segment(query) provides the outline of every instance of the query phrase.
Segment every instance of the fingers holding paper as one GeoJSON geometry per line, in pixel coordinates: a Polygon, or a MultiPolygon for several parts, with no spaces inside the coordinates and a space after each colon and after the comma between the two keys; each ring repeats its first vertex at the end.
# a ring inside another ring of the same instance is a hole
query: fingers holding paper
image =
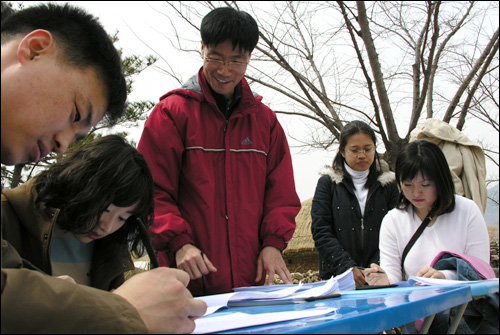
{"type": "Polygon", "coordinates": [[[271,285],[274,283],[274,277],[276,273],[282,280],[286,284],[293,284],[292,277],[284,261],[280,250],[274,247],[268,246],[263,248],[259,256],[257,263],[257,275],[255,279],[256,282],[260,281],[263,275],[268,275],[268,284],[271,285]]]}

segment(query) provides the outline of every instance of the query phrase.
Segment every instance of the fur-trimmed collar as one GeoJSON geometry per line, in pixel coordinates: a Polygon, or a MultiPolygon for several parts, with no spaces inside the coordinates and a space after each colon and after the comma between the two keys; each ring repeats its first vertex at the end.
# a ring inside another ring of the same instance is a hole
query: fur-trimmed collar
{"type": "MultiPolygon", "coordinates": [[[[395,173],[391,171],[387,162],[381,159],[379,164],[377,164],[377,170],[383,173],[376,179],[382,184],[380,185],[385,186],[395,181],[395,173]]],[[[326,165],[318,172],[321,176],[325,175],[329,175],[332,181],[339,185],[344,179],[344,171],[335,169],[330,166],[326,165]]]]}

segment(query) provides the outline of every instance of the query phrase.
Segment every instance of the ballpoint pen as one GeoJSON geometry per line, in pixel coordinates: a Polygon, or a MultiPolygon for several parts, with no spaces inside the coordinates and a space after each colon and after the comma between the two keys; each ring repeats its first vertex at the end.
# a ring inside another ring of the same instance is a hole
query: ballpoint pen
{"type": "MultiPolygon", "coordinates": [[[[357,266],[358,269],[362,271],[367,269],[368,268],[362,267],[357,266]]],[[[375,273],[382,274],[386,272],[380,270],[376,272],[373,273],[375,273]]]]}
{"type": "Polygon", "coordinates": [[[332,293],[327,295],[321,296],[317,296],[296,298],[292,298],[272,299],[261,299],[251,300],[253,299],[238,301],[229,301],[227,307],[241,307],[256,306],[273,305],[296,304],[328,299],[341,297],[341,293],[332,293]]]}
{"type": "MultiPolygon", "coordinates": [[[[202,279],[203,291],[203,295],[206,295],[206,279],[204,274],[202,274],[202,279]]],[[[204,262],[204,254],[202,250],[201,252],[201,257],[204,262]]]]}

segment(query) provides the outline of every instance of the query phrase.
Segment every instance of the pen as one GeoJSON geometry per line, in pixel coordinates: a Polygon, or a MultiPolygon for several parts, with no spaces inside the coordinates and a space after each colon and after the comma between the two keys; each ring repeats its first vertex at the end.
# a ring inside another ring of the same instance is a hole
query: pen
{"type": "MultiPolygon", "coordinates": [[[[358,269],[362,271],[366,269],[367,268],[357,266],[358,269]]],[[[386,273],[385,272],[378,270],[380,271],[374,272],[380,274],[386,273]]]]}
{"type": "Polygon", "coordinates": [[[334,293],[332,294],[331,294],[323,296],[317,296],[305,298],[304,300],[307,302],[315,301],[320,300],[334,298],[339,297],[342,295],[339,293],[334,293]]]}
{"type": "MultiPolygon", "coordinates": [[[[202,279],[203,291],[203,295],[206,295],[206,279],[204,274],[202,274],[202,279]]],[[[202,250],[201,252],[201,257],[204,262],[204,254],[202,250]]]]}
{"type": "Polygon", "coordinates": [[[340,297],[342,295],[339,293],[334,293],[328,295],[303,298],[299,298],[267,299],[248,300],[236,301],[229,301],[227,305],[229,307],[240,307],[257,306],[272,305],[295,304],[327,299],[340,297]]]}
{"type": "Polygon", "coordinates": [[[23,267],[27,269],[35,270],[45,275],[49,275],[48,274],[27,260],[23,258],[22,259],[23,267]]]}

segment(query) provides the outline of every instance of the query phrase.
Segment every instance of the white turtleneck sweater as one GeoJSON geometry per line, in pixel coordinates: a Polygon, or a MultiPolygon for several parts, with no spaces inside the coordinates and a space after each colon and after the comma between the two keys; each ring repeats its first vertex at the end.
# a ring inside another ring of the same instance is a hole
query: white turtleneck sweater
{"type": "Polygon", "coordinates": [[[365,171],[358,171],[354,170],[344,163],[346,170],[351,177],[355,188],[354,191],[359,203],[361,211],[362,217],[364,214],[365,206],[368,194],[368,189],[364,187],[367,181],[369,173],[369,168],[365,171]]]}

